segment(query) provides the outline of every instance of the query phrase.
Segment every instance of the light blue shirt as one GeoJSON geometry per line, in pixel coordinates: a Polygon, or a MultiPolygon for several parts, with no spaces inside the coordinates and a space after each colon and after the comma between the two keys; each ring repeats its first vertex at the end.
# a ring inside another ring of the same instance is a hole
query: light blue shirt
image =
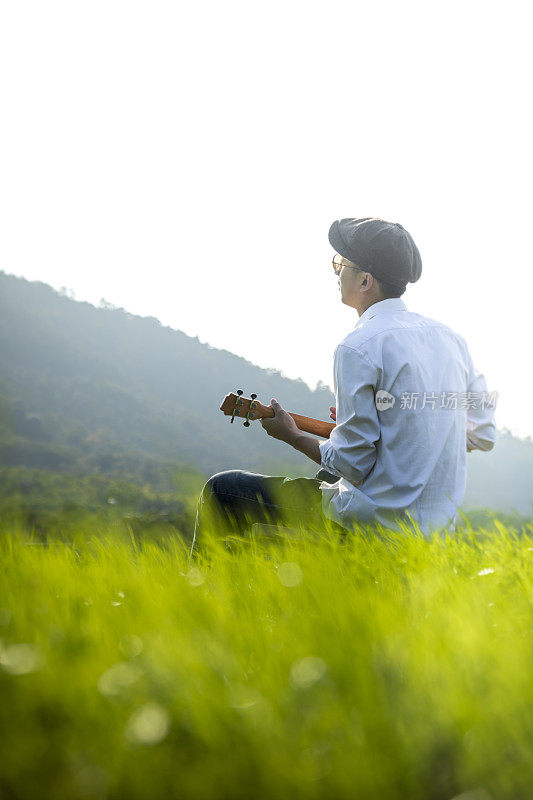
{"type": "Polygon", "coordinates": [[[466,486],[466,453],[472,449],[491,450],[497,437],[494,419],[495,392],[488,393],[485,377],[474,367],[465,339],[444,324],[409,311],[400,298],[390,298],[371,305],[360,317],[355,327],[336,348],[334,360],[334,386],[336,398],[337,420],[329,440],[319,443],[322,467],[341,479],[335,484],[321,483],[324,514],[349,528],[352,521],[377,522],[395,530],[398,519],[413,520],[427,537],[433,530],[454,529],[457,510],[463,500],[466,486]]]}

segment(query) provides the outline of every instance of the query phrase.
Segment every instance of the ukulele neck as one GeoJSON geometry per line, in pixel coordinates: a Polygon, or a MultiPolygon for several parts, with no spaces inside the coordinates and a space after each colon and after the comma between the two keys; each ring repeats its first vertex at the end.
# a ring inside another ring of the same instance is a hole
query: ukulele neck
{"type": "Polygon", "coordinates": [[[295,414],[289,412],[291,417],[293,418],[298,428],[302,431],[324,438],[329,438],[332,431],[335,426],[334,424],[308,417],[295,414]]]}

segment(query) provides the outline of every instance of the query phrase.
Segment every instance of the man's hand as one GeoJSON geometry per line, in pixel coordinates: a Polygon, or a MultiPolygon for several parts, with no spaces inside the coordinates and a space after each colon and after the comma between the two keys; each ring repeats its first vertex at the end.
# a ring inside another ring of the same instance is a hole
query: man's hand
{"type": "Polygon", "coordinates": [[[274,418],[262,418],[260,421],[262,426],[270,436],[290,444],[294,441],[295,436],[300,432],[292,417],[287,413],[275,399],[271,399],[270,407],[274,410],[275,414],[274,418]]]}
{"type": "Polygon", "coordinates": [[[319,446],[319,440],[312,436],[307,435],[299,429],[293,419],[280,405],[275,399],[272,399],[270,405],[275,413],[274,418],[263,418],[260,420],[262,426],[267,432],[271,436],[285,442],[301,452],[319,465],[321,464],[321,456],[319,446]]]}
{"type": "Polygon", "coordinates": [[[330,418],[334,421],[336,422],[336,407],[332,406],[330,406],[329,409],[331,413],[330,414],[330,418]]]}

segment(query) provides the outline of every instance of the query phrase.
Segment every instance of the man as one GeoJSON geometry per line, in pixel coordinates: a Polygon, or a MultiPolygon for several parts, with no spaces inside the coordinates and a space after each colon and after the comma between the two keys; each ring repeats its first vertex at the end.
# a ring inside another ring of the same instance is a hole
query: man
{"type": "Polygon", "coordinates": [[[475,369],[465,340],[444,324],[409,311],[401,298],[408,283],[419,280],[422,269],[420,254],[410,234],[401,225],[376,218],[346,218],[332,223],[328,238],[336,253],[332,263],[339,280],[342,302],[358,311],[359,318],[355,327],[336,348],[334,360],[334,386],[337,404],[329,410],[337,425],[326,442],[300,431],[290,416],[273,398],[274,418],[260,420],[267,434],[291,445],[322,467],[315,478],[292,479],[259,475],[239,470],[218,473],[209,480],[200,496],[193,549],[209,513],[211,524],[218,518],[242,532],[254,521],[290,524],[295,519],[312,529],[324,528],[325,517],[343,533],[359,521],[395,529],[404,521],[427,536],[434,530],[454,530],[457,509],[463,499],[466,485],[466,453],[474,449],[491,450],[497,433],[493,418],[495,393],[488,394],[484,376],[475,369]]]}

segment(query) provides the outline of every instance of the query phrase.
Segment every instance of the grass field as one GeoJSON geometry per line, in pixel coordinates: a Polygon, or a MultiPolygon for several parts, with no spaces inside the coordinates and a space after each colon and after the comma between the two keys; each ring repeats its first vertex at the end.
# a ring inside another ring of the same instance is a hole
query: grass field
{"type": "Polygon", "coordinates": [[[36,543],[7,529],[0,535],[0,714],[1,726],[0,797],[5,798],[129,798],[365,798],[492,800],[533,797],[533,526],[517,533],[495,522],[491,530],[466,530],[452,539],[428,541],[396,534],[380,537],[361,533],[342,544],[327,532],[320,541],[256,540],[226,544],[215,539],[193,565],[188,563],[187,547],[178,535],[161,544],[140,540],[117,529],[81,530],[71,543],[36,543]]]}

